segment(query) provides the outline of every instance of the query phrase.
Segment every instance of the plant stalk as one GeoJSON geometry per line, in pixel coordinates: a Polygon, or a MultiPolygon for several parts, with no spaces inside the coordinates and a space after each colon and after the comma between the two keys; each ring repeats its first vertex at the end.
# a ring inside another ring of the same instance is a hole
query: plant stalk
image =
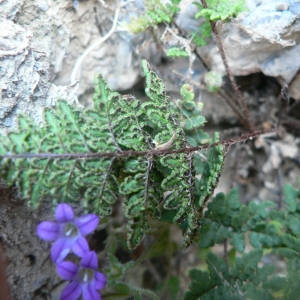
{"type": "MultiPolygon", "coordinates": [[[[224,64],[227,75],[228,76],[234,91],[237,97],[239,106],[240,106],[245,116],[246,124],[247,129],[251,132],[255,131],[255,128],[253,123],[250,117],[250,114],[245,101],[237,85],[234,77],[229,67],[225,52],[218,29],[216,25],[216,22],[212,21],[210,21],[211,28],[214,33],[216,37],[217,46],[218,46],[223,63],[224,64]]],[[[201,2],[204,8],[208,8],[208,6],[205,0],[201,0],[201,2]]]]}
{"type": "Polygon", "coordinates": [[[190,153],[203,150],[222,145],[223,146],[230,146],[238,142],[244,142],[248,140],[251,140],[261,135],[273,133],[278,129],[274,128],[269,130],[260,130],[242,135],[242,136],[209,144],[194,147],[190,147],[177,149],[158,150],[154,149],[145,151],[133,151],[131,150],[119,152],[85,153],[63,153],[59,154],[55,153],[35,153],[15,154],[11,154],[1,155],[0,159],[6,158],[10,159],[23,158],[47,158],[51,159],[62,158],[80,158],[103,157],[118,157],[143,156],[161,156],[169,154],[190,153]]]}

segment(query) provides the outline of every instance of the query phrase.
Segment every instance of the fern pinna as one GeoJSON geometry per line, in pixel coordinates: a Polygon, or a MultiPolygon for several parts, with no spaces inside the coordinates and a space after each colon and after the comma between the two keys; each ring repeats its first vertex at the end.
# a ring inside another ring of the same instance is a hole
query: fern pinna
{"type": "Polygon", "coordinates": [[[146,93],[149,99],[143,103],[130,95],[121,95],[110,90],[100,74],[95,77],[94,109],[82,110],[62,100],[57,101],[55,109],[44,108],[44,124],[41,128],[25,115],[19,115],[17,129],[1,137],[0,151],[1,159],[1,175],[5,178],[8,185],[16,184],[22,198],[27,199],[32,206],[36,206],[44,196],[51,196],[55,202],[82,202],[86,209],[101,216],[109,215],[118,195],[123,195],[124,199],[125,214],[128,221],[128,247],[135,248],[150,229],[148,218],[159,219],[163,209],[174,210],[174,222],[180,224],[184,222],[186,238],[182,247],[187,247],[193,240],[199,229],[203,208],[217,183],[224,159],[224,151],[221,145],[209,148],[206,162],[202,162],[197,154],[193,154],[186,140],[190,141],[194,146],[203,142],[203,137],[208,137],[199,128],[206,120],[189,96],[181,102],[181,109],[171,103],[162,82],[150,68],[147,62],[143,60],[142,64],[146,79],[146,93]],[[184,116],[180,116],[180,111],[184,111],[184,116]],[[201,172],[201,180],[197,175],[201,172]]]}

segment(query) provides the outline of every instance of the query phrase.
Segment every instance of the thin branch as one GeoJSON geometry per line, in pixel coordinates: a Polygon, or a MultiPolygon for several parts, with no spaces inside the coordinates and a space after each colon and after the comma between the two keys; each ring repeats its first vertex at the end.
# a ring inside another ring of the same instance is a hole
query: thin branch
{"type": "Polygon", "coordinates": [[[299,133],[300,131],[300,121],[298,119],[288,116],[287,117],[286,115],[282,117],[281,124],[284,125],[288,126],[292,129],[290,130],[294,130],[299,133]]]}
{"type": "MultiPolygon", "coordinates": [[[[207,65],[204,61],[200,55],[197,51],[195,47],[192,51],[196,56],[206,70],[210,70],[209,69],[207,65]]],[[[172,23],[176,29],[177,29],[179,33],[183,38],[188,39],[188,38],[184,33],[182,29],[174,20],[173,18],[172,23]]]]}
{"type": "Polygon", "coordinates": [[[15,154],[8,154],[0,156],[0,159],[7,158],[11,159],[22,158],[53,158],[51,159],[60,158],[79,158],[102,157],[119,157],[142,156],[161,156],[169,154],[190,153],[207,149],[221,145],[224,146],[230,146],[238,142],[244,142],[248,140],[251,140],[261,135],[273,133],[278,130],[275,128],[268,130],[261,130],[246,134],[242,135],[242,136],[226,140],[223,140],[215,143],[199,146],[194,147],[184,148],[173,150],[155,150],[155,149],[144,151],[132,151],[132,150],[120,152],[113,152],[91,153],[64,153],[60,154],[52,153],[37,153],[15,154]]]}
{"type": "Polygon", "coordinates": [[[242,124],[243,123],[247,128],[247,120],[245,120],[245,118],[242,114],[238,109],[234,100],[230,98],[230,96],[226,94],[226,90],[220,89],[217,93],[221,96],[230,107],[233,111],[238,117],[242,124]]]}
{"type": "MultiPolygon", "coordinates": [[[[232,86],[236,95],[237,95],[238,102],[241,108],[243,113],[245,114],[245,118],[247,122],[247,128],[248,128],[250,132],[255,130],[255,128],[252,121],[250,117],[249,111],[247,107],[246,103],[237,85],[234,77],[229,67],[225,52],[218,29],[216,25],[216,22],[212,21],[210,21],[211,28],[214,33],[216,37],[217,46],[218,46],[226,72],[230,80],[232,86]]],[[[208,8],[208,6],[205,0],[201,0],[201,2],[204,8],[208,8]]]]}
{"type": "MultiPolygon", "coordinates": [[[[241,122],[242,123],[243,123],[245,127],[249,127],[248,124],[249,122],[245,115],[244,117],[243,114],[243,113],[239,111],[234,100],[231,100],[229,94],[228,96],[226,90],[221,88],[218,93],[218,94],[222,95],[221,96],[239,118],[241,122]]],[[[204,61],[200,55],[197,51],[197,50],[196,46],[192,51],[203,66],[207,71],[210,71],[210,69],[204,61]]],[[[178,31],[181,36],[186,39],[187,39],[187,37],[181,27],[173,20],[172,19],[172,23],[178,31]]]]}
{"type": "MultiPolygon", "coordinates": [[[[233,111],[238,117],[241,123],[245,125],[247,128],[247,122],[242,114],[243,113],[239,111],[234,100],[232,98],[231,100],[230,94],[229,96],[224,88],[220,88],[216,93],[218,95],[224,100],[226,104],[230,106],[230,107],[233,111]]],[[[177,71],[173,69],[172,72],[181,78],[184,78],[184,75],[177,71]]],[[[201,90],[202,86],[200,84],[192,80],[188,81],[195,86],[199,87],[201,90]]]]}
{"type": "Polygon", "coordinates": [[[238,98],[238,101],[241,108],[244,113],[247,113],[248,110],[246,106],[245,102],[239,89],[237,85],[234,77],[229,67],[228,62],[226,57],[225,52],[221,39],[218,29],[215,22],[211,21],[210,21],[212,28],[213,31],[216,37],[217,46],[218,46],[223,63],[225,67],[226,72],[230,80],[232,86],[238,98]]]}
{"type": "Polygon", "coordinates": [[[116,9],[112,27],[111,28],[107,34],[97,40],[89,47],[88,47],[78,59],[73,69],[71,76],[71,84],[75,83],[76,81],[76,75],[80,66],[85,58],[86,58],[86,56],[98,46],[100,45],[110,37],[115,31],[117,24],[120,11],[120,10],[122,6],[120,5],[118,5],[117,9],[116,9]]]}
{"type": "Polygon", "coordinates": [[[280,107],[281,105],[278,115],[277,127],[279,127],[281,125],[284,115],[286,115],[288,106],[289,104],[290,99],[289,94],[289,90],[288,92],[289,87],[288,85],[284,85],[286,86],[282,87],[280,96],[281,100],[280,107]]]}

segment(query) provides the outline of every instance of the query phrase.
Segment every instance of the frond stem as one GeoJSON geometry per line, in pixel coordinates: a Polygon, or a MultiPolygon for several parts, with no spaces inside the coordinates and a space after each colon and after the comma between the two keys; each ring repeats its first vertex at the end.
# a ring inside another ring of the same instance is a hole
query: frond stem
{"type": "Polygon", "coordinates": [[[52,153],[36,153],[14,154],[8,154],[0,156],[1,159],[6,158],[14,159],[19,158],[75,158],[103,157],[119,157],[142,156],[161,156],[169,154],[186,153],[190,153],[207,149],[221,145],[226,146],[224,145],[230,146],[238,142],[244,142],[250,139],[251,140],[261,135],[265,134],[269,134],[277,132],[277,127],[269,130],[260,130],[245,134],[239,137],[224,140],[210,144],[200,146],[184,148],[177,149],[159,150],[154,149],[145,151],[131,151],[131,150],[120,152],[113,152],[91,153],[64,153],[60,154],[52,153]]]}
{"type": "MultiPolygon", "coordinates": [[[[245,118],[247,122],[247,127],[250,132],[254,130],[254,126],[252,121],[250,117],[249,111],[246,104],[244,99],[238,87],[234,77],[229,67],[225,52],[218,29],[216,23],[216,22],[210,20],[210,24],[213,31],[216,37],[217,46],[218,46],[223,63],[225,67],[226,72],[228,76],[235,93],[237,95],[238,103],[241,108],[243,113],[245,114],[245,118]]],[[[201,2],[204,8],[208,8],[208,6],[206,2],[206,0],[201,0],[201,2]]]]}

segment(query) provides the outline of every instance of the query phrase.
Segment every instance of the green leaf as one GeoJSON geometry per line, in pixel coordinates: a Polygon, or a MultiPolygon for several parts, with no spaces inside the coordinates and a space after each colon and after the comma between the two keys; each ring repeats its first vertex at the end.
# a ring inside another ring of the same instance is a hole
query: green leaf
{"type": "Polygon", "coordinates": [[[229,204],[232,209],[236,209],[240,208],[241,204],[239,200],[239,194],[237,188],[232,188],[226,195],[226,202],[227,200],[229,204]]]}
{"type": "Polygon", "coordinates": [[[291,216],[288,220],[288,225],[294,235],[299,236],[300,236],[300,220],[297,218],[293,216],[291,216]]]}
{"type": "Polygon", "coordinates": [[[147,222],[148,221],[143,218],[141,218],[137,221],[133,220],[129,222],[128,227],[127,225],[128,231],[128,235],[127,239],[128,241],[128,245],[130,249],[134,249],[138,246],[140,242],[147,232],[149,232],[150,228],[150,227],[147,222]]]}
{"type": "Polygon", "coordinates": [[[215,241],[216,237],[215,233],[216,233],[219,227],[217,223],[213,222],[208,219],[203,219],[200,231],[200,235],[199,246],[201,248],[206,248],[214,246],[216,242],[215,241]]]}
{"type": "Polygon", "coordinates": [[[298,252],[292,249],[286,248],[277,248],[275,249],[275,253],[276,253],[284,257],[291,259],[298,258],[299,256],[298,252]]]}
{"type": "Polygon", "coordinates": [[[167,56],[170,57],[188,57],[189,55],[186,51],[181,49],[177,47],[173,47],[169,49],[168,48],[167,56]]]}
{"type": "MultiPolygon", "coordinates": [[[[213,191],[218,182],[219,177],[221,173],[225,156],[225,153],[222,145],[216,147],[210,148],[208,151],[207,160],[204,166],[204,170],[200,181],[198,186],[199,194],[199,198],[197,199],[196,206],[202,212],[205,207],[207,202],[213,191]]],[[[216,133],[214,141],[218,141],[218,136],[216,133]]]]}
{"type": "Polygon", "coordinates": [[[122,27],[134,34],[140,33],[144,31],[149,27],[154,26],[162,22],[171,23],[175,14],[181,10],[178,5],[181,1],[171,1],[171,3],[167,3],[164,6],[160,1],[146,0],[144,3],[145,13],[141,15],[136,18],[132,18],[130,22],[123,22],[122,27]]]}
{"type": "Polygon", "coordinates": [[[285,200],[286,209],[290,212],[294,212],[296,211],[297,201],[296,203],[297,196],[297,192],[292,185],[288,184],[286,184],[283,189],[285,200]]]}
{"type": "Polygon", "coordinates": [[[271,290],[271,292],[276,292],[280,291],[283,287],[287,280],[285,277],[275,276],[273,277],[271,277],[267,282],[263,283],[264,287],[267,289],[271,290]]]}
{"type": "Polygon", "coordinates": [[[185,84],[181,87],[180,92],[181,96],[182,96],[184,101],[184,105],[187,110],[194,110],[196,107],[196,105],[194,101],[193,101],[195,96],[193,90],[193,89],[189,84],[185,84]]]}
{"type": "Polygon", "coordinates": [[[244,235],[240,233],[241,234],[235,233],[233,233],[233,235],[231,239],[230,240],[230,244],[236,248],[238,252],[243,253],[245,249],[245,244],[244,235]]]}
{"type": "Polygon", "coordinates": [[[215,21],[221,20],[225,20],[232,17],[236,17],[240,12],[248,10],[247,9],[247,8],[244,0],[230,0],[232,1],[225,0],[221,1],[213,0],[209,0],[211,1],[207,1],[208,8],[203,8],[203,6],[199,5],[197,5],[199,9],[199,13],[196,13],[195,18],[199,18],[201,16],[210,20],[215,21]]]}
{"type": "Polygon", "coordinates": [[[258,248],[261,247],[260,238],[261,235],[258,233],[254,232],[250,232],[249,235],[250,243],[254,248],[258,248]]]}
{"type": "Polygon", "coordinates": [[[200,115],[201,116],[196,116],[187,120],[185,124],[185,129],[188,130],[196,129],[200,127],[205,123],[205,119],[204,117],[200,115]]]}
{"type": "Polygon", "coordinates": [[[192,282],[190,285],[190,292],[188,292],[184,295],[184,299],[187,300],[193,299],[197,299],[208,291],[214,286],[214,282],[213,281],[210,277],[207,272],[203,272],[199,270],[195,269],[190,269],[189,274],[190,278],[191,276],[192,282]]]}

